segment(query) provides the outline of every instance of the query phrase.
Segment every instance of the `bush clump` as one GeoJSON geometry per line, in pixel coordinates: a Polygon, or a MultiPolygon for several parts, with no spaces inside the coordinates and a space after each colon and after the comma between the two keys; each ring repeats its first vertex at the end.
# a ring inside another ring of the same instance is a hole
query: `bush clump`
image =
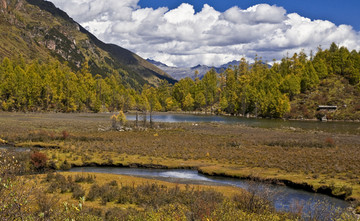
{"type": "Polygon", "coordinates": [[[34,168],[39,171],[45,169],[45,168],[47,164],[47,156],[43,153],[39,152],[35,152],[30,155],[30,161],[34,168]]]}
{"type": "Polygon", "coordinates": [[[64,170],[64,171],[72,169],[71,168],[71,164],[67,162],[69,161],[65,160],[64,161],[62,164],[61,163],[60,170],[64,170]]]}
{"type": "Polygon", "coordinates": [[[76,175],[75,178],[75,182],[80,183],[82,182],[87,183],[94,183],[95,181],[96,176],[94,175],[88,174],[87,176],[81,175],[76,175]]]}

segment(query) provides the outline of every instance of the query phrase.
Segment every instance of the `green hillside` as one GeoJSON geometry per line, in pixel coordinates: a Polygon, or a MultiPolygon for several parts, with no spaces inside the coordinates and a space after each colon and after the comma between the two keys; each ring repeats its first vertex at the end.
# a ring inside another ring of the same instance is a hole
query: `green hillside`
{"type": "MultiPolygon", "coordinates": [[[[334,42],[329,49],[323,50],[319,48],[315,56],[306,61],[309,65],[313,66],[312,76],[307,70],[304,75],[308,77],[299,80],[299,89],[290,100],[291,102],[291,111],[286,115],[291,118],[302,119],[320,118],[326,115],[327,119],[342,120],[360,120],[360,53],[354,50],[350,51],[345,47],[338,47],[334,42]],[[337,107],[337,111],[319,111],[317,107],[322,105],[333,106],[337,107]]],[[[294,67],[299,61],[300,65],[298,70],[302,71],[301,54],[296,58],[295,54],[289,61],[294,67]]]]}
{"type": "Polygon", "coordinates": [[[113,73],[119,73],[129,87],[140,89],[145,83],[156,86],[162,80],[166,80],[172,83],[176,82],[169,75],[135,54],[125,49],[115,45],[103,43],[73,20],[64,12],[57,8],[52,3],[42,0],[1,0],[0,9],[0,59],[2,60],[4,57],[15,58],[20,55],[26,60],[37,60],[41,61],[56,60],[66,63],[74,71],[78,71],[84,62],[88,62],[90,71],[94,76],[98,74],[104,77],[109,76],[113,73]]]}

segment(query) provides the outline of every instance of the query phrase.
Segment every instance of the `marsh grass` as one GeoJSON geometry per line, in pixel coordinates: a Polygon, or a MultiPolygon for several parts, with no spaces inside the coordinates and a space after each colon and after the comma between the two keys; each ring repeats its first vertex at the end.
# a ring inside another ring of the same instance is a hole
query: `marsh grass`
{"type": "MultiPolygon", "coordinates": [[[[255,173],[262,178],[286,179],[298,183],[307,183],[317,189],[323,186],[333,186],[334,194],[349,196],[360,200],[360,137],[357,135],[282,129],[267,129],[248,127],[241,125],[229,125],[210,123],[200,123],[195,126],[190,123],[160,123],[151,128],[120,132],[116,131],[101,131],[97,129],[111,127],[110,114],[16,114],[2,113],[1,117],[0,137],[11,143],[28,143],[33,145],[40,141],[44,144],[59,145],[58,149],[45,148],[40,151],[45,152],[55,168],[68,169],[73,165],[81,165],[93,163],[107,165],[162,165],[171,168],[185,167],[202,168],[206,167],[214,172],[237,177],[248,176],[255,173]],[[70,134],[64,139],[62,131],[66,131],[70,134]]],[[[130,125],[134,122],[126,122],[130,125]]]]}
{"type": "MultiPolygon", "coordinates": [[[[1,203],[11,202],[16,198],[15,208],[8,212],[0,209],[0,214],[4,220],[11,220],[15,217],[26,217],[31,220],[112,220],[116,218],[122,220],[171,220],[175,218],[179,220],[299,220],[299,218],[290,213],[279,213],[274,210],[271,204],[256,188],[248,193],[234,187],[222,186],[205,186],[177,184],[119,175],[87,173],[80,172],[76,173],[68,172],[21,176],[15,176],[23,173],[19,164],[14,163],[18,161],[18,157],[7,155],[1,155],[0,160],[1,173],[1,178],[8,177],[0,180],[12,180],[18,185],[12,185],[12,189],[0,188],[0,196],[7,196],[1,203]],[[91,200],[86,202],[84,196],[91,200]],[[6,157],[7,161],[3,160],[2,156],[6,157]]],[[[355,220],[350,216],[346,217],[350,219],[338,219],[341,220],[355,220]]]]}
{"type": "Polygon", "coordinates": [[[298,147],[303,148],[328,148],[335,147],[335,142],[332,138],[328,137],[322,141],[321,139],[311,140],[296,140],[286,139],[276,140],[268,142],[264,142],[264,145],[271,146],[278,146],[286,148],[298,147]]]}

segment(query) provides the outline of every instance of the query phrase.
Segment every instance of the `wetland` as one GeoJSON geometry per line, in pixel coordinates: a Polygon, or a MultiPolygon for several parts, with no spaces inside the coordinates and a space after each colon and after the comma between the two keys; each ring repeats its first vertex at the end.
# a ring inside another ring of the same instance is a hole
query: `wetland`
{"type": "MultiPolygon", "coordinates": [[[[171,175],[174,169],[194,169],[180,174],[187,176],[191,173],[193,177],[185,182],[179,177],[159,178],[164,182],[174,182],[182,185],[209,186],[216,189],[221,185],[229,185],[233,188],[242,188],[250,193],[253,191],[240,183],[259,182],[274,189],[287,190],[274,198],[278,199],[271,201],[267,194],[261,192],[257,189],[256,196],[267,198],[278,212],[271,214],[294,212],[294,207],[302,208],[300,213],[298,208],[295,213],[302,214],[306,209],[306,202],[314,208],[314,198],[321,202],[332,201],[340,208],[351,206],[356,210],[360,196],[360,145],[360,138],[356,129],[357,123],[329,122],[325,123],[315,122],[304,122],[305,126],[301,127],[302,122],[295,122],[299,126],[290,125],[286,122],[274,121],[278,126],[266,126],[270,120],[245,119],[247,121],[266,122],[259,126],[254,123],[233,122],[229,123],[207,121],[173,120],[158,120],[155,114],[153,127],[135,127],[130,115],[125,126],[132,129],[128,131],[111,130],[111,114],[18,113],[1,113],[0,137],[8,144],[31,149],[28,154],[39,152],[45,155],[47,160],[44,171],[49,169],[62,170],[86,166],[80,174],[97,174],[106,167],[137,167],[168,170],[171,175]],[[350,131],[326,129],[346,124],[354,128],[350,131]],[[100,168],[87,171],[87,166],[100,166],[100,168]],[[315,125],[319,125],[325,129],[320,129],[315,125]],[[281,206],[286,210],[278,210],[281,206]],[[294,201],[286,197],[293,197],[294,201]],[[309,128],[313,124],[313,129],[309,128]]],[[[179,116],[161,114],[159,117],[173,119],[179,116]]],[[[142,178],[150,179],[148,183],[154,182],[154,177],[146,175],[142,178]]],[[[21,167],[25,169],[34,167],[31,162],[21,167]]],[[[191,118],[208,118],[203,116],[187,116],[191,118]]],[[[90,187],[84,187],[86,194],[90,187]]],[[[309,217],[314,217],[314,210],[309,217]]]]}

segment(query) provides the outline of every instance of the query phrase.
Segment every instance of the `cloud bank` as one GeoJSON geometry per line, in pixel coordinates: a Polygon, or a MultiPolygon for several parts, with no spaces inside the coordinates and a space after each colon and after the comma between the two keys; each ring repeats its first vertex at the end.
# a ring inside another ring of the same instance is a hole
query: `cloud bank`
{"type": "Polygon", "coordinates": [[[318,20],[312,20],[295,13],[288,14],[284,8],[275,5],[261,4],[244,9],[233,7],[224,12],[217,11],[209,5],[205,4],[200,12],[196,12],[191,4],[184,3],[172,10],[165,8],[141,8],[138,4],[139,0],[51,0],[55,5],[63,10],[88,30],[105,42],[117,44],[134,52],[145,58],[150,58],[173,66],[186,67],[202,64],[216,66],[245,57],[250,60],[257,55],[266,61],[271,61],[299,51],[303,49],[307,52],[314,50],[319,46],[326,48],[333,42],[351,49],[360,50],[360,33],[354,31],[352,27],[347,25],[337,26],[330,21],[318,20]]]}

